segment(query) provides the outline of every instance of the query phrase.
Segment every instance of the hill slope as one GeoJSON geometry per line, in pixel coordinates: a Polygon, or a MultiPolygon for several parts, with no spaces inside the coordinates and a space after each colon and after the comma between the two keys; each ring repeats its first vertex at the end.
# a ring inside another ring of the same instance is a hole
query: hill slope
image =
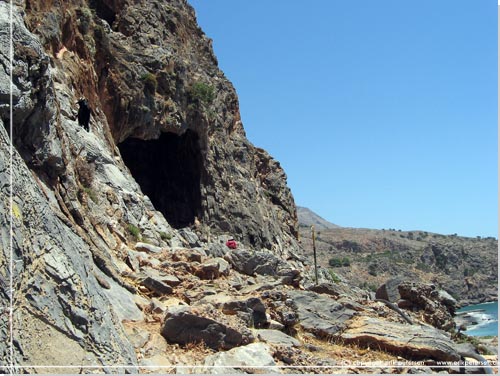
{"type": "MultiPolygon", "coordinates": [[[[433,283],[449,292],[462,304],[468,304],[496,300],[498,296],[498,252],[498,241],[493,238],[470,238],[451,235],[443,235],[419,231],[376,230],[348,228],[318,230],[316,240],[319,262],[322,267],[332,269],[351,283],[357,286],[374,290],[391,277],[400,276],[409,280],[433,283]],[[338,266],[344,258],[349,260],[350,266],[338,266]]],[[[302,243],[305,249],[312,249],[310,229],[301,227],[300,232],[302,243]]]]}
{"type": "Polygon", "coordinates": [[[297,212],[299,224],[301,226],[305,226],[309,227],[313,224],[317,230],[332,228],[336,228],[341,227],[328,221],[318,215],[308,208],[297,206],[297,212]]]}

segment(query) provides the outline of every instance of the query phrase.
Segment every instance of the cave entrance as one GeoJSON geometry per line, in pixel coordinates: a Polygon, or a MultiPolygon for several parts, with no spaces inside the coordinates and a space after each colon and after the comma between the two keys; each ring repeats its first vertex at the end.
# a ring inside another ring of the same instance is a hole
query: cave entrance
{"type": "Polygon", "coordinates": [[[122,158],[142,190],[151,200],[155,208],[162,213],[171,226],[175,228],[181,228],[193,224],[196,216],[200,217],[201,207],[201,181],[202,157],[197,133],[188,130],[181,136],[169,132],[163,133],[158,139],[146,141],[130,137],[118,145],[122,158]]]}

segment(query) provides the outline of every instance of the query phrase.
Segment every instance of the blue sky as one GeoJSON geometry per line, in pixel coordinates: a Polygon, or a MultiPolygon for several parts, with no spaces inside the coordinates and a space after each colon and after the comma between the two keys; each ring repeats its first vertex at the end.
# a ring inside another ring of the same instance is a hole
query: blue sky
{"type": "Polygon", "coordinates": [[[493,0],[425,0],[413,1],[391,0],[240,0],[188,0],[196,10],[198,22],[213,44],[221,68],[237,89],[244,127],[251,142],[269,151],[283,165],[297,205],[308,207],[331,222],[347,227],[384,228],[427,231],[468,236],[497,236],[497,2],[493,0]]]}

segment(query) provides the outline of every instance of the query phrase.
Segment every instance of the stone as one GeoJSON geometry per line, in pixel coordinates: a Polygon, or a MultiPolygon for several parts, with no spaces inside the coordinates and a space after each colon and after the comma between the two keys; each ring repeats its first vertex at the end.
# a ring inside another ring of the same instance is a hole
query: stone
{"type": "Polygon", "coordinates": [[[301,342],[294,338],[278,330],[266,329],[256,329],[254,332],[257,338],[262,341],[268,343],[280,346],[291,347],[291,346],[296,347],[301,347],[301,342]]]}
{"type": "MultiPolygon", "coordinates": [[[[444,305],[439,297],[439,292],[434,285],[414,282],[401,282],[398,288],[401,299],[404,300],[407,308],[413,311],[419,311],[424,321],[432,325],[437,328],[445,330],[450,330],[455,328],[455,322],[452,315],[454,314],[454,305],[444,305]]],[[[446,300],[451,304],[452,304],[452,300],[446,300]]]]}
{"type": "Polygon", "coordinates": [[[357,315],[357,312],[334,300],[327,296],[321,295],[311,291],[292,290],[287,292],[295,305],[299,323],[305,330],[321,337],[327,337],[339,335],[346,327],[347,321],[357,315]]]}
{"type": "Polygon", "coordinates": [[[174,287],[178,286],[181,282],[176,276],[169,274],[164,274],[160,276],[162,282],[167,284],[172,287],[174,287]]]}
{"type": "Polygon", "coordinates": [[[227,276],[230,271],[230,267],[229,263],[225,260],[221,258],[212,258],[214,259],[209,259],[204,262],[197,267],[195,271],[195,275],[202,279],[214,279],[218,278],[222,276],[227,276]]]}
{"type": "Polygon", "coordinates": [[[159,295],[167,295],[172,293],[173,291],[172,287],[171,287],[167,284],[166,284],[159,280],[148,276],[141,281],[141,285],[147,288],[153,292],[159,295]]]}
{"type": "Polygon", "coordinates": [[[185,240],[188,246],[192,248],[201,246],[200,245],[200,241],[197,235],[192,231],[187,228],[183,228],[179,230],[178,231],[179,235],[185,240]]]}
{"type": "Polygon", "coordinates": [[[269,251],[259,251],[253,252],[243,249],[236,249],[226,253],[225,257],[238,272],[252,276],[256,274],[272,276],[278,276],[282,277],[282,283],[287,284],[297,284],[301,278],[300,272],[292,267],[287,263],[269,251]]]}
{"type": "Polygon", "coordinates": [[[222,304],[222,311],[226,314],[230,314],[245,313],[249,314],[248,318],[251,320],[248,322],[249,326],[258,328],[263,327],[267,325],[267,321],[266,308],[262,301],[259,298],[254,297],[244,300],[231,300],[226,302],[222,304]]]}
{"type": "Polygon", "coordinates": [[[145,252],[155,254],[161,253],[163,250],[163,248],[150,244],[141,242],[137,242],[135,245],[135,249],[140,252],[145,252]]]}
{"type": "Polygon", "coordinates": [[[451,314],[454,314],[455,311],[458,307],[458,303],[456,299],[452,297],[449,293],[444,290],[438,290],[438,299],[441,303],[447,307],[451,314]]]}
{"type": "Polygon", "coordinates": [[[391,278],[378,288],[375,295],[376,299],[383,299],[393,303],[398,301],[401,297],[399,293],[398,286],[404,281],[400,278],[391,278]]]}
{"type": "Polygon", "coordinates": [[[235,348],[225,352],[220,352],[206,357],[204,363],[207,368],[203,368],[196,373],[221,374],[250,373],[274,373],[279,372],[279,368],[271,355],[271,350],[268,345],[261,343],[253,343],[248,345],[235,348]]]}
{"type": "Polygon", "coordinates": [[[153,313],[160,314],[165,312],[166,308],[166,307],[161,301],[156,298],[152,298],[150,304],[151,312],[153,313]]]}
{"type": "Polygon", "coordinates": [[[358,317],[349,323],[348,327],[341,333],[340,338],[346,343],[352,343],[373,348],[379,348],[391,353],[414,359],[432,359],[446,361],[455,361],[460,358],[451,339],[443,332],[430,326],[418,325],[410,325],[386,321],[370,317],[358,317]]]}
{"type": "Polygon", "coordinates": [[[275,320],[269,319],[268,317],[268,329],[274,330],[278,330],[280,331],[285,328],[285,326],[279,322],[275,320]]]}
{"type": "Polygon", "coordinates": [[[221,322],[215,320],[204,315],[201,307],[177,306],[173,307],[168,307],[161,330],[161,334],[167,341],[184,345],[192,343],[204,342],[207,346],[216,350],[222,349],[227,350],[246,343],[251,339],[247,334],[242,332],[221,322]]]}

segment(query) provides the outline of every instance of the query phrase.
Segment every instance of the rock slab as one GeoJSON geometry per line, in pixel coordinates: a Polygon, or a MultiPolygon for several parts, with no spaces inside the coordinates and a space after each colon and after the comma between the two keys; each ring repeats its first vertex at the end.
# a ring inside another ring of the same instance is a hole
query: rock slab
{"type": "Polygon", "coordinates": [[[207,346],[216,350],[222,349],[227,350],[248,342],[248,337],[239,331],[223,323],[215,321],[214,319],[203,316],[189,306],[169,307],[161,330],[161,334],[167,341],[184,345],[190,343],[195,343],[204,342],[207,346]]]}
{"type": "Polygon", "coordinates": [[[359,317],[349,324],[348,329],[343,332],[340,336],[346,343],[355,343],[359,345],[372,346],[375,348],[380,348],[386,351],[413,359],[431,359],[447,361],[455,361],[459,359],[455,346],[448,336],[443,332],[429,326],[409,325],[385,321],[376,318],[366,317],[359,317]]]}

